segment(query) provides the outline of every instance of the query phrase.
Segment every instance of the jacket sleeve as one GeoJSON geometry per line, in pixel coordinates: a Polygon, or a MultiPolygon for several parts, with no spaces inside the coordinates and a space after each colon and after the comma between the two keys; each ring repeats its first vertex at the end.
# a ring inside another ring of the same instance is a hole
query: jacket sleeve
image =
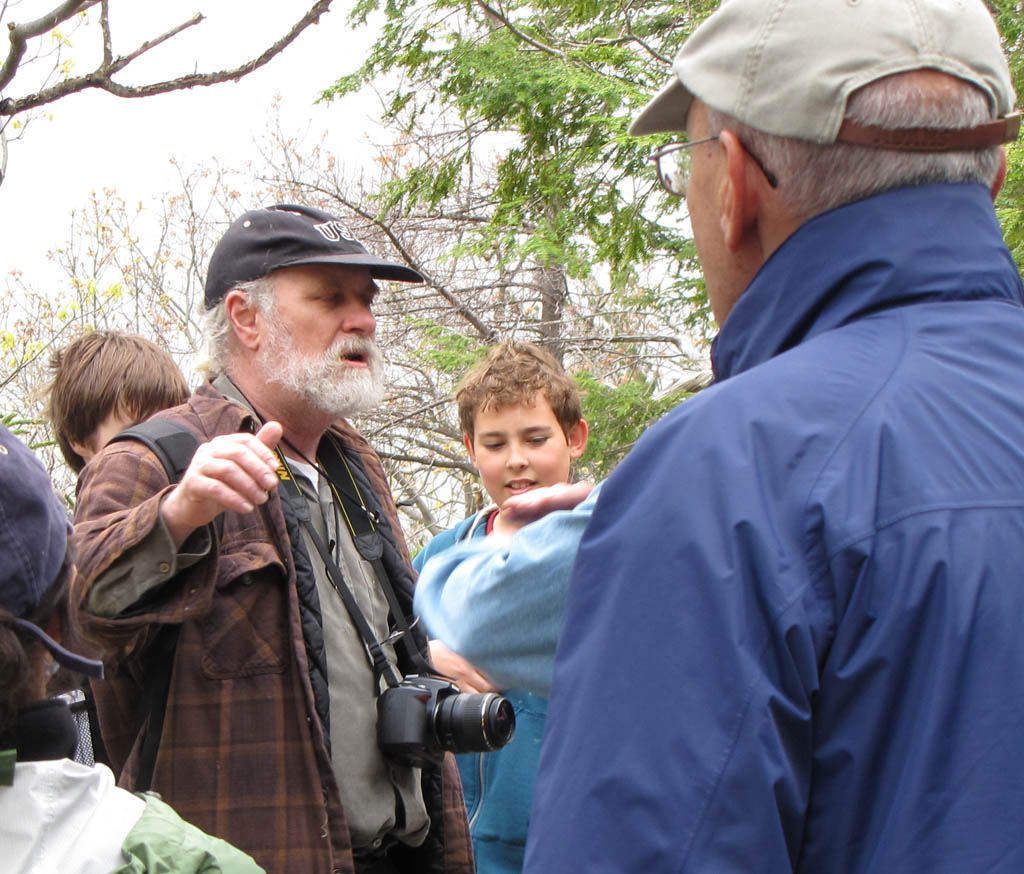
{"type": "MultiPolygon", "coordinates": [[[[154,552],[153,543],[159,540],[160,526],[159,508],[161,500],[172,487],[161,464],[142,443],[120,442],[105,449],[85,468],[79,483],[73,537],[76,553],[76,597],[83,607],[83,621],[88,632],[99,638],[116,651],[127,651],[136,647],[147,628],[154,624],[180,623],[188,612],[195,616],[208,592],[193,591],[189,597],[174,588],[173,581],[180,570],[199,556],[191,556],[182,563],[179,555],[161,558],[159,549],[154,552]],[[144,594],[166,584],[159,600],[146,599],[146,606],[124,610],[113,618],[99,614],[109,612],[101,608],[98,614],[91,607],[93,588],[97,583],[110,585],[131,576],[131,586],[144,594]],[[146,559],[157,558],[152,567],[146,559]]],[[[199,538],[189,537],[183,547],[186,553],[199,538]]]]}
{"type": "Polygon", "coordinates": [[[417,583],[414,607],[429,633],[484,671],[502,688],[524,688],[546,698],[550,688],[551,674],[568,584],[580,537],[588,521],[599,489],[595,489],[589,498],[571,511],[557,511],[525,527],[510,538],[489,537],[457,544],[427,561],[417,583]]]}
{"type": "Polygon", "coordinates": [[[823,604],[806,574],[798,540],[771,495],[781,471],[758,470],[736,423],[690,430],[680,425],[678,410],[651,429],[603,487],[574,568],[560,641],[528,840],[526,872],[576,871],[642,874],[653,872],[790,872],[797,863],[809,788],[812,743],[811,704],[817,683],[818,629],[824,624],[823,604]]]}

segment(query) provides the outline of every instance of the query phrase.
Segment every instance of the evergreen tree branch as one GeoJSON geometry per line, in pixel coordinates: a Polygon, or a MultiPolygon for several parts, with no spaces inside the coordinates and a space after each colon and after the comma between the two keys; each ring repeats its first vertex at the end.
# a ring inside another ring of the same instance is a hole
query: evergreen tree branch
{"type": "Polygon", "coordinates": [[[489,20],[498,22],[518,38],[524,42],[545,53],[565,61],[568,57],[559,50],[539,42],[528,35],[513,24],[506,15],[482,0],[475,0],[476,4],[482,9],[489,20]]]}

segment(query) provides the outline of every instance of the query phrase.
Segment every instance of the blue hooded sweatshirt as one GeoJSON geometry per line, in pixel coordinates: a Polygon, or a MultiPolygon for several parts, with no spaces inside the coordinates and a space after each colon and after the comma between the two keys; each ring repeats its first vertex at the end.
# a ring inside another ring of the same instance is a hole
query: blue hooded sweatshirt
{"type": "MultiPolygon", "coordinates": [[[[547,700],[525,689],[501,685],[502,693],[514,707],[516,722],[515,735],[508,745],[496,751],[456,755],[468,816],[477,874],[519,874],[522,870],[529,817],[547,710],[547,700]]],[[[453,528],[436,535],[414,559],[413,566],[418,572],[443,560],[445,555],[462,544],[501,540],[506,538],[486,536],[487,518],[497,510],[493,505],[464,520],[453,528]]],[[[482,637],[491,636],[493,614],[487,605],[471,605],[457,611],[443,634],[431,628],[431,636],[442,640],[452,649],[472,661],[457,645],[456,636],[460,628],[472,629],[482,637]]],[[[515,664],[515,646],[501,656],[515,664]]],[[[538,572],[535,566],[531,575],[536,580],[538,572]]]]}

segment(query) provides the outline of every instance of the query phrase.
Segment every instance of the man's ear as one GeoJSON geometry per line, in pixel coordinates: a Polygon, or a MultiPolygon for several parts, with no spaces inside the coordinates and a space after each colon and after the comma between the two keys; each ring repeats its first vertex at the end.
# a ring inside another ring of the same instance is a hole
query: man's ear
{"type": "Polygon", "coordinates": [[[748,234],[755,228],[759,203],[757,180],[750,175],[750,166],[753,162],[737,136],[732,131],[724,130],[718,135],[725,155],[726,172],[722,182],[720,201],[720,219],[724,240],[730,252],[737,252],[748,234]]]}
{"type": "Polygon", "coordinates": [[[589,426],[585,419],[581,419],[568,429],[567,435],[567,441],[571,460],[577,459],[584,453],[587,443],[589,431],[589,426]]]}
{"type": "Polygon", "coordinates": [[[224,302],[227,318],[233,329],[235,335],[241,344],[254,352],[259,348],[262,337],[262,326],[258,317],[259,310],[252,303],[248,294],[238,289],[232,289],[226,294],[224,302]]]}
{"type": "Polygon", "coordinates": [[[991,187],[991,197],[994,202],[1005,181],[1007,173],[1007,161],[1005,147],[1001,146],[999,150],[999,164],[996,176],[991,187]]]}

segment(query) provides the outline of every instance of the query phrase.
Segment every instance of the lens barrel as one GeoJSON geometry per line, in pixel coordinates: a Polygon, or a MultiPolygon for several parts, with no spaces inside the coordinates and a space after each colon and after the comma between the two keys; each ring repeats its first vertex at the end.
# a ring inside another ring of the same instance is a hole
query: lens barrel
{"type": "Polygon", "coordinates": [[[464,693],[447,696],[439,701],[434,718],[434,728],[441,748],[458,753],[491,751],[503,747],[513,738],[515,730],[515,715],[511,703],[501,695],[490,692],[473,694],[464,693]]]}
{"type": "Polygon", "coordinates": [[[510,702],[500,694],[492,693],[463,694],[448,678],[426,675],[409,675],[399,684],[383,691],[378,700],[377,738],[380,749],[391,760],[410,767],[438,766],[446,751],[460,753],[492,751],[505,745],[513,738],[515,727],[515,712],[510,702]]]}

